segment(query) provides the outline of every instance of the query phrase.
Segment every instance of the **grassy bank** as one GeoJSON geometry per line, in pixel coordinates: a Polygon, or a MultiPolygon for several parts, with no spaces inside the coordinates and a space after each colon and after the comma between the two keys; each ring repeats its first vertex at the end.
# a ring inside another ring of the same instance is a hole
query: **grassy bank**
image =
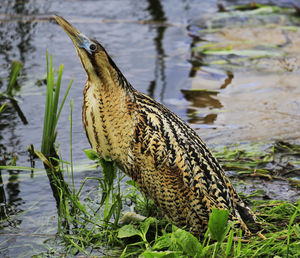
{"type": "MultiPolygon", "coordinates": [[[[71,255],[79,254],[100,256],[104,255],[128,257],[180,257],[184,256],[195,257],[264,257],[271,256],[298,257],[300,248],[300,234],[299,219],[300,203],[268,199],[263,191],[254,191],[250,193],[239,192],[246,202],[250,205],[257,215],[259,221],[264,229],[263,234],[265,238],[256,235],[244,238],[239,230],[234,229],[221,214],[215,221],[224,220],[223,231],[218,233],[219,237],[214,235],[214,223],[210,223],[210,228],[203,239],[199,241],[187,231],[178,228],[165,219],[153,203],[142,195],[132,180],[127,181],[128,188],[125,192],[120,192],[120,181],[125,180],[123,174],[115,168],[115,164],[97,158],[97,154],[92,151],[87,151],[88,157],[97,162],[103,171],[103,177],[97,178],[86,178],[79,189],[72,193],[65,192],[61,189],[61,195],[65,201],[60,204],[64,206],[60,210],[58,234],[55,243],[59,248],[55,250],[56,255],[71,255]],[[98,180],[100,190],[96,193],[90,193],[86,196],[81,195],[88,180],[98,180]],[[134,204],[136,213],[126,213],[124,217],[120,219],[120,213],[129,203],[134,204]]],[[[300,184],[294,177],[294,173],[299,170],[299,146],[284,142],[271,143],[265,151],[259,151],[260,147],[255,146],[244,148],[237,146],[225,149],[215,154],[234,181],[238,178],[239,184],[249,184],[255,177],[265,182],[285,179],[292,189],[298,192],[300,184]],[[285,168],[278,171],[278,167],[285,168]]]]}

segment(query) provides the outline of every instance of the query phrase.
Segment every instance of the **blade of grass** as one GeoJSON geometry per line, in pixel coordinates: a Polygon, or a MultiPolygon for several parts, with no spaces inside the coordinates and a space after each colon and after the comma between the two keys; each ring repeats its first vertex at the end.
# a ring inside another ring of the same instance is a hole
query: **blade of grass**
{"type": "Polygon", "coordinates": [[[0,108],[0,114],[3,110],[4,111],[6,105],[6,101],[5,104],[4,102],[0,108]]]}
{"type": "Polygon", "coordinates": [[[72,148],[72,122],[73,106],[73,99],[71,99],[70,106],[70,153],[71,165],[71,169],[72,185],[72,191],[74,195],[75,193],[75,187],[74,178],[73,161],[73,157],[72,153],[73,155],[72,148]]]}
{"type": "Polygon", "coordinates": [[[61,84],[62,77],[63,71],[63,67],[62,63],[59,67],[58,75],[56,83],[56,87],[54,92],[53,107],[53,113],[52,111],[54,122],[56,119],[57,113],[57,109],[59,100],[61,84]]]}
{"type": "Polygon", "coordinates": [[[233,236],[234,232],[235,231],[231,230],[227,241],[225,253],[225,258],[227,258],[229,256],[231,249],[233,241],[233,236]]]}
{"type": "Polygon", "coordinates": [[[56,117],[55,126],[56,128],[57,123],[61,113],[63,107],[66,99],[71,87],[73,82],[73,78],[72,78],[69,84],[64,96],[62,101],[58,112],[56,117]]]}
{"type": "Polygon", "coordinates": [[[6,92],[8,96],[13,96],[12,91],[16,83],[18,75],[19,75],[20,71],[21,70],[23,65],[22,63],[17,61],[13,61],[10,75],[9,84],[8,84],[6,92]]]}
{"type": "Polygon", "coordinates": [[[13,170],[28,171],[35,171],[39,172],[40,171],[44,171],[44,169],[32,168],[33,167],[19,166],[0,166],[0,170],[13,170]]]}
{"type": "Polygon", "coordinates": [[[288,227],[288,231],[287,244],[286,257],[289,257],[289,253],[290,239],[292,233],[291,230],[292,225],[300,209],[300,200],[298,200],[299,202],[297,207],[295,211],[290,220],[288,227]]]}

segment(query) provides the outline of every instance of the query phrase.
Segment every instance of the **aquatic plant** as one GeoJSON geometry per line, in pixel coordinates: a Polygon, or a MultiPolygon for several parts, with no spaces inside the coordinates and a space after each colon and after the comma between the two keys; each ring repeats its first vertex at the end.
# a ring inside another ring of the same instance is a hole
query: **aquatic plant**
{"type": "Polygon", "coordinates": [[[0,107],[0,113],[5,109],[6,103],[7,102],[3,103],[0,107]]]}
{"type": "Polygon", "coordinates": [[[48,52],[46,53],[47,67],[47,83],[46,102],[45,107],[44,122],[42,142],[41,151],[46,158],[52,156],[57,157],[54,144],[55,144],[56,134],[56,127],[62,109],[71,86],[73,82],[73,78],[70,82],[67,89],[59,108],[58,107],[59,98],[60,94],[61,81],[63,72],[63,65],[60,65],[59,67],[57,79],[55,84],[55,73],[53,67],[53,59],[51,54],[50,57],[50,62],[49,64],[48,52]]]}
{"type": "MultiPolygon", "coordinates": [[[[133,221],[126,225],[121,225],[117,222],[121,206],[116,205],[116,199],[124,201],[128,198],[136,203],[139,213],[143,213],[142,209],[146,210],[145,202],[137,188],[129,182],[131,189],[127,189],[130,194],[120,190],[120,183],[124,176],[116,170],[114,164],[103,173],[111,173],[112,177],[87,177],[82,183],[78,190],[72,188],[73,175],[70,168],[70,163],[60,160],[60,164],[65,166],[64,170],[69,174],[64,179],[69,181],[69,187],[72,191],[66,191],[61,183],[61,179],[54,175],[59,192],[60,204],[58,220],[58,233],[55,239],[55,250],[51,247],[51,255],[57,255],[72,256],[81,254],[94,256],[105,255],[128,257],[181,257],[185,256],[196,257],[254,257],[272,257],[276,255],[283,257],[297,257],[299,253],[300,228],[299,224],[300,200],[296,203],[286,201],[260,200],[253,200],[254,195],[244,196],[246,200],[251,201],[251,205],[264,229],[265,240],[256,235],[249,238],[243,238],[241,231],[227,225],[225,210],[212,213],[215,218],[211,218],[208,231],[200,241],[184,229],[180,229],[161,217],[149,217],[143,221],[133,221]],[[83,194],[85,185],[88,180],[96,180],[99,184],[99,189],[83,194]],[[214,221],[223,221],[222,226],[218,226],[214,221]],[[213,226],[224,229],[219,232],[213,226]]],[[[216,155],[223,164],[233,162],[237,167],[241,166],[254,169],[257,165],[268,166],[268,162],[273,160],[274,156],[281,154],[290,155],[298,154],[299,146],[281,142],[277,142],[268,148],[269,152],[260,152],[256,150],[246,150],[236,146],[232,149],[228,148],[216,155]]],[[[101,163],[96,153],[92,151],[85,151],[91,160],[101,163]]],[[[17,167],[0,167],[0,169],[22,169],[17,167]]],[[[258,191],[255,198],[263,196],[258,191]]]]}
{"type": "Polygon", "coordinates": [[[14,99],[13,96],[13,90],[16,86],[18,77],[23,65],[21,62],[17,61],[13,61],[11,68],[10,74],[8,80],[10,82],[8,82],[6,90],[4,92],[0,92],[0,97],[10,99],[14,99]]]}
{"type": "Polygon", "coordinates": [[[13,61],[9,78],[9,82],[7,87],[6,94],[11,97],[12,95],[13,97],[13,90],[15,86],[17,81],[17,76],[18,78],[21,69],[23,65],[21,62],[17,61],[13,61]]]}

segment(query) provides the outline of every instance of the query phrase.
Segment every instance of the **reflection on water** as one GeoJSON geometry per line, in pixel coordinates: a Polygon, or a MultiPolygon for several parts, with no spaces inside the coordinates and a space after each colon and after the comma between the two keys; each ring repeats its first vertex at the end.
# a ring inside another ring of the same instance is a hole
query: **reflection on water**
{"type": "Polygon", "coordinates": [[[185,99],[191,103],[187,110],[188,122],[194,124],[212,124],[216,121],[218,114],[211,110],[215,109],[219,109],[224,108],[218,96],[219,90],[222,90],[232,83],[234,76],[232,71],[226,71],[226,75],[220,73],[220,71],[216,72],[207,70],[207,65],[205,62],[205,57],[202,53],[198,53],[193,50],[199,42],[205,42],[206,40],[197,35],[193,34],[194,26],[187,26],[187,30],[189,31],[189,35],[192,39],[190,45],[190,58],[189,62],[191,65],[189,73],[189,77],[193,79],[194,78],[201,77],[201,87],[199,90],[195,89],[191,90],[181,90],[185,99]],[[212,81],[215,86],[210,92],[210,85],[212,81]],[[199,114],[198,110],[199,108],[203,109],[202,114],[199,114]],[[220,79],[224,79],[223,83],[219,84],[220,79]]]}
{"type": "MultiPolygon", "coordinates": [[[[154,95],[155,89],[161,80],[162,87],[160,95],[160,101],[162,101],[164,93],[166,88],[165,63],[165,52],[163,46],[163,41],[164,35],[167,27],[162,24],[155,27],[157,34],[155,38],[154,37],[154,42],[156,50],[155,66],[154,73],[154,80],[150,81],[150,84],[148,88],[148,95],[154,99],[154,95]]],[[[154,21],[160,22],[164,23],[167,19],[163,10],[163,6],[159,0],[147,0],[148,4],[147,9],[152,17],[153,22],[154,21]]]]}
{"type": "Polygon", "coordinates": [[[187,116],[189,117],[188,122],[194,124],[213,124],[217,118],[217,114],[213,111],[211,111],[212,109],[221,108],[224,106],[221,103],[217,98],[217,96],[218,92],[214,92],[199,90],[200,91],[194,90],[181,90],[186,100],[187,100],[191,103],[189,108],[187,108],[187,116]],[[197,108],[201,108],[205,110],[208,110],[208,114],[198,114],[197,109],[197,108]]]}
{"type": "MultiPolygon", "coordinates": [[[[0,23],[0,66],[4,72],[2,72],[0,76],[6,78],[9,76],[9,72],[8,72],[13,60],[17,59],[18,60],[25,64],[27,59],[30,57],[35,48],[32,44],[32,39],[36,23],[31,21],[24,21],[12,22],[8,19],[0,23]]],[[[18,150],[19,140],[18,135],[15,130],[16,126],[20,123],[28,124],[24,115],[16,101],[11,100],[4,112],[0,113],[0,142],[5,136],[5,140],[7,147],[0,143],[0,154],[3,160],[0,159],[0,165],[9,165],[10,151],[18,150]]],[[[14,227],[20,224],[22,220],[16,219],[5,220],[10,216],[22,212],[22,205],[24,202],[20,194],[19,175],[19,171],[9,171],[6,187],[4,187],[1,169],[0,171],[0,218],[3,220],[1,224],[9,223],[9,225],[14,227]]],[[[28,0],[21,1],[17,0],[13,1],[9,0],[1,0],[0,13],[9,17],[9,15],[31,15],[36,14],[38,10],[33,3],[28,0]]],[[[1,79],[0,90],[4,91],[8,81],[1,79]]],[[[26,79],[26,69],[21,69],[21,78],[26,79]]],[[[22,85],[20,81],[19,90],[22,85]]],[[[0,106],[3,102],[0,99],[0,106]]]]}
{"type": "Polygon", "coordinates": [[[234,77],[233,73],[230,71],[225,72],[227,73],[227,77],[224,82],[221,86],[220,89],[224,89],[229,85],[230,85],[234,77]]]}
{"type": "MultiPolygon", "coordinates": [[[[6,196],[4,188],[4,184],[3,182],[1,170],[0,171],[0,219],[3,220],[7,218],[8,217],[7,210],[7,205],[6,196]]],[[[1,156],[1,152],[0,154],[1,156]]]]}
{"type": "MultiPolygon", "coordinates": [[[[1,58],[0,62],[2,66],[5,62],[8,67],[14,59],[17,59],[24,63],[25,63],[28,56],[33,52],[35,48],[32,44],[32,38],[36,24],[36,22],[30,21],[25,21],[11,22],[8,20],[0,23],[0,54],[1,58]],[[1,60],[2,58],[5,60],[1,60]]],[[[29,0],[25,0],[21,1],[17,0],[13,1],[9,0],[1,0],[0,11],[1,13],[5,13],[7,15],[11,14],[24,15],[33,15],[39,12],[33,1],[33,3],[29,0]]]]}
{"type": "Polygon", "coordinates": [[[186,99],[187,100],[191,102],[191,106],[193,107],[204,108],[214,109],[212,108],[220,108],[224,106],[221,103],[216,97],[218,93],[219,92],[214,92],[199,90],[200,91],[194,90],[190,90],[192,91],[186,90],[181,90],[181,91],[186,99]]]}
{"type": "Polygon", "coordinates": [[[22,212],[23,211],[22,206],[24,202],[20,194],[19,185],[18,179],[19,171],[9,171],[8,183],[6,184],[6,188],[4,188],[4,184],[1,169],[0,172],[0,220],[1,218],[0,228],[10,226],[15,227],[21,223],[22,221],[21,220],[11,216],[22,212]]]}

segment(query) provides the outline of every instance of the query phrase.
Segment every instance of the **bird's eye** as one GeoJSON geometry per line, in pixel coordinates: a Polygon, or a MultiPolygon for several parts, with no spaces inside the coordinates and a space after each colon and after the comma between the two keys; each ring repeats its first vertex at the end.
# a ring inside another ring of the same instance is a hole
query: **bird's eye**
{"type": "Polygon", "coordinates": [[[91,43],[89,47],[92,52],[95,52],[97,49],[97,45],[93,43],[92,44],[91,43]]]}

